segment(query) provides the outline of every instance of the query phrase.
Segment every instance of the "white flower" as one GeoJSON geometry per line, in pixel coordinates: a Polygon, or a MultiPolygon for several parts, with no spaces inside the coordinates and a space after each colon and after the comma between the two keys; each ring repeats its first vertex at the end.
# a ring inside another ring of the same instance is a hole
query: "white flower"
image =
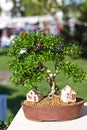
{"type": "Polygon", "coordinates": [[[20,54],[28,53],[27,52],[27,50],[25,49],[21,49],[19,53],[20,54]]]}

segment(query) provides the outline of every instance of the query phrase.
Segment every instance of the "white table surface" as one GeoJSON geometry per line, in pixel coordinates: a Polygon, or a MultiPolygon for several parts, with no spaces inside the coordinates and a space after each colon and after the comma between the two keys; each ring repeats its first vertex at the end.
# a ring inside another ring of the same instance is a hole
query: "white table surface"
{"type": "Polygon", "coordinates": [[[87,130],[87,103],[85,103],[84,106],[83,113],[82,117],[81,117],[77,119],[68,121],[56,122],[38,122],[29,120],[25,118],[22,108],[20,108],[20,109],[15,117],[7,130],[87,130]]]}

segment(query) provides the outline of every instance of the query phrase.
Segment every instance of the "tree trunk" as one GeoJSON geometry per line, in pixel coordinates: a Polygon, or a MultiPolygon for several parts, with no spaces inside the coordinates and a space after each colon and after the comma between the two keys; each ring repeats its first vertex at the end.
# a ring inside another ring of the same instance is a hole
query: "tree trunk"
{"type": "Polygon", "coordinates": [[[48,97],[50,97],[54,95],[54,94],[58,94],[59,88],[56,83],[55,80],[56,74],[54,74],[45,66],[40,62],[39,61],[37,69],[41,70],[39,71],[44,71],[48,73],[49,77],[48,75],[47,81],[50,87],[51,87],[51,91],[48,95],[48,97]]]}

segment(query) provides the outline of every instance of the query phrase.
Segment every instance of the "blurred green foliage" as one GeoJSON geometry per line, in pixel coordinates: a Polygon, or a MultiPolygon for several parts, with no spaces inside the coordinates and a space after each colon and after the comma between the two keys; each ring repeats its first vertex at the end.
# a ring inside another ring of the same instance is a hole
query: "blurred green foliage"
{"type": "Polygon", "coordinates": [[[53,2],[48,2],[48,0],[44,0],[40,1],[36,0],[25,0],[23,1],[22,2],[23,7],[24,5],[25,11],[25,16],[39,15],[49,14],[50,13],[52,8],[57,9],[58,9],[58,6],[56,0],[52,1],[53,2]]]}

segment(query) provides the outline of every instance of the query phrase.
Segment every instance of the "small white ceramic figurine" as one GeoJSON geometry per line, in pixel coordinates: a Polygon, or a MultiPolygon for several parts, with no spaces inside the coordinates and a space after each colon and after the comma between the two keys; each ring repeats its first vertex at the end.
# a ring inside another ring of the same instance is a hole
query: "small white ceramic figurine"
{"type": "Polygon", "coordinates": [[[76,92],[69,86],[67,85],[62,89],[61,94],[61,100],[64,102],[75,102],[76,100],[76,92]]]}
{"type": "Polygon", "coordinates": [[[43,97],[43,93],[42,95],[39,91],[35,90],[30,90],[27,94],[26,96],[27,100],[27,101],[34,102],[39,102],[43,97]]]}

